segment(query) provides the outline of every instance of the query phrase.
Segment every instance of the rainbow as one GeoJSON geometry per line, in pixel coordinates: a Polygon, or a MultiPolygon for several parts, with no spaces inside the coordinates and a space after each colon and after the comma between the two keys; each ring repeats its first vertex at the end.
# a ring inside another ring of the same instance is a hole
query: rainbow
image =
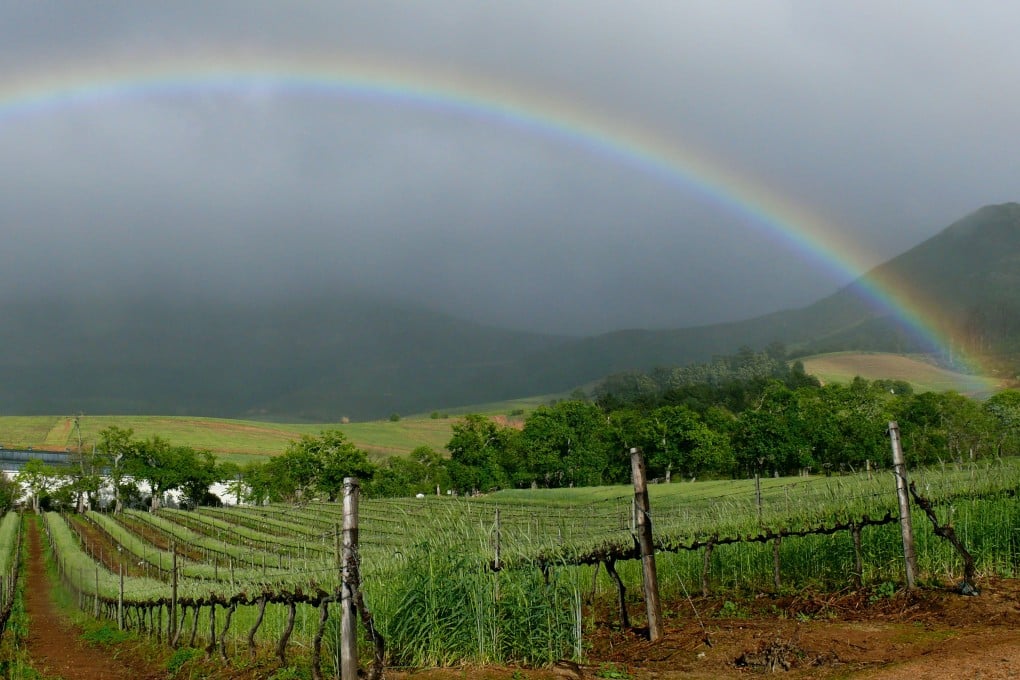
{"type": "MultiPolygon", "coordinates": [[[[953,355],[953,338],[922,294],[891,278],[870,270],[876,258],[835,225],[767,186],[763,181],[742,174],[693,146],[573,103],[467,75],[400,64],[333,56],[226,55],[218,54],[190,58],[157,59],[107,68],[84,68],[40,74],[0,82],[0,126],[69,109],[106,105],[110,102],[216,94],[254,98],[298,93],[363,100],[478,120],[494,126],[509,128],[584,152],[678,186],[746,219],[750,224],[791,247],[804,258],[821,264],[839,277],[860,281],[860,290],[870,302],[895,315],[926,346],[941,354],[953,355]]],[[[956,351],[956,357],[975,373],[982,373],[976,361],[956,351]]]]}

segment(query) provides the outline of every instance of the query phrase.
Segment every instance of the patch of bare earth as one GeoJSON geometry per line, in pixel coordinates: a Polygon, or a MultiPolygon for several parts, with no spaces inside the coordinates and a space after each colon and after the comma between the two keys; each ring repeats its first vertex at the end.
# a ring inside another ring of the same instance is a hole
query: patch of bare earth
{"type": "MultiPolygon", "coordinates": [[[[792,678],[857,678],[903,680],[963,678],[1020,678],[1020,580],[986,580],[978,597],[964,597],[947,590],[926,590],[873,600],[865,593],[830,595],[763,596],[743,607],[747,618],[717,618],[723,601],[703,598],[667,604],[666,609],[674,613],[667,620],[664,637],[652,644],[641,631],[622,631],[615,624],[614,612],[597,613],[598,629],[589,636],[588,663],[579,667],[564,663],[550,669],[469,668],[422,671],[413,674],[413,680],[494,679],[577,680],[581,678],[629,678],[635,680],[738,678],[776,675],[792,678]]],[[[639,606],[631,612],[632,619],[644,617],[639,606]]]]}
{"type": "Polygon", "coordinates": [[[110,650],[90,647],[81,637],[81,631],[60,613],[50,597],[51,585],[46,573],[38,527],[35,522],[29,522],[27,535],[28,543],[28,561],[26,567],[25,605],[29,620],[29,633],[26,644],[33,668],[45,677],[56,677],[72,680],[126,679],[139,680],[164,677],[164,673],[149,668],[122,646],[110,650]]]}

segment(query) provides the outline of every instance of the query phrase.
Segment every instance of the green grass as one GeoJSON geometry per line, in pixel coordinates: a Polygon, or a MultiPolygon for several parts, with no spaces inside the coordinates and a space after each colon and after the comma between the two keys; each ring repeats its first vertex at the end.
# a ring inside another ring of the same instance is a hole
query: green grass
{"type": "MultiPolygon", "coordinates": [[[[387,420],[348,423],[284,423],[199,417],[86,415],[80,418],[81,435],[86,446],[95,441],[100,431],[109,426],[133,429],[135,438],[142,439],[157,435],[177,444],[210,450],[224,459],[242,463],[282,453],[290,442],[304,435],[316,435],[324,429],[340,429],[357,446],[377,460],[396,455],[406,455],[423,444],[441,452],[451,438],[451,427],[463,413],[478,413],[511,421],[558,397],[554,395],[479,405],[474,407],[437,412],[438,418],[428,414],[411,415],[395,421],[387,420]]],[[[0,446],[7,448],[30,448],[59,451],[78,447],[78,435],[71,416],[0,416],[0,446]]]]}
{"type": "Polygon", "coordinates": [[[61,419],[55,416],[0,416],[0,444],[6,448],[23,448],[29,446],[39,447],[46,440],[49,433],[61,419]]]}
{"type": "MultiPolygon", "coordinates": [[[[358,446],[377,459],[393,455],[405,455],[423,444],[441,451],[449,440],[454,418],[432,419],[426,416],[402,419],[396,422],[384,421],[357,423],[291,424],[211,418],[157,416],[86,416],[81,419],[82,436],[87,446],[95,441],[100,430],[111,425],[133,429],[135,438],[146,438],[157,435],[174,443],[212,451],[222,458],[240,463],[282,453],[290,442],[304,435],[315,435],[325,429],[340,429],[358,446]]],[[[0,444],[6,448],[34,448],[38,450],[60,450],[77,448],[77,434],[66,417],[40,416],[26,417],[0,416],[0,444]]]]}
{"type": "MultiPolygon", "coordinates": [[[[340,429],[356,445],[376,460],[395,455],[406,455],[423,444],[441,452],[451,437],[451,426],[464,414],[477,413],[510,421],[521,419],[537,407],[569,396],[565,393],[516,399],[405,416],[395,421],[387,420],[344,423],[288,423],[206,417],[85,415],[80,418],[81,435],[86,446],[95,441],[100,430],[112,425],[133,430],[136,438],[146,438],[157,435],[174,443],[212,451],[225,459],[240,463],[282,453],[290,442],[304,435],[315,435],[325,429],[340,429]]],[[[77,448],[78,432],[74,429],[72,416],[0,416],[0,446],[7,448],[30,448],[59,451],[77,448]]]]}
{"type": "Polygon", "coordinates": [[[984,397],[996,390],[996,381],[987,377],[964,374],[945,369],[918,357],[886,353],[836,352],[801,358],[806,372],[816,376],[825,383],[847,383],[857,376],[870,380],[882,379],[901,380],[910,383],[916,392],[941,392],[951,390],[970,395],[984,397]]]}

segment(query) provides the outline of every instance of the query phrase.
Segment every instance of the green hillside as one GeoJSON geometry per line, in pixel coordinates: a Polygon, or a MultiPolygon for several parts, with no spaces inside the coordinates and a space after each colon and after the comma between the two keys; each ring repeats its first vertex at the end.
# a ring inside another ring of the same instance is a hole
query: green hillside
{"type": "Polygon", "coordinates": [[[939,392],[952,390],[971,396],[983,397],[1003,386],[1000,381],[952,371],[936,365],[925,358],[884,353],[839,352],[805,357],[801,359],[807,373],[817,376],[823,383],[846,383],[858,377],[870,380],[882,379],[901,380],[909,383],[916,392],[932,391],[939,392]]]}
{"type": "MultiPolygon", "coordinates": [[[[562,384],[577,384],[609,373],[691,363],[735,352],[741,347],[762,348],[772,342],[780,342],[801,356],[850,350],[904,354],[928,354],[939,363],[951,365],[959,356],[947,355],[863,292],[868,286],[859,281],[805,308],[775,313],[741,322],[675,330],[619,332],[546,348],[529,355],[518,374],[535,391],[541,381],[554,380],[562,384]]],[[[946,228],[938,235],[868,273],[868,277],[884,285],[913,292],[898,304],[913,309],[924,309],[936,332],[995,370],[997,379],[1014,380],[1020,379],[1020,203],[985,207],[946,228]]]]}

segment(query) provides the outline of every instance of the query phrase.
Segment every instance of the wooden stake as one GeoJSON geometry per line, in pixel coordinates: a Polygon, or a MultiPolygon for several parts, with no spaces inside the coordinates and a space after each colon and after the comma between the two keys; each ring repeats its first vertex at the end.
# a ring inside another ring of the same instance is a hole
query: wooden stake
{"type": "Polygon", "coordinates": [[[360,490],[358,478],[344,478],[343,493],[343,561],[341,591],[341,680],[358,680],[358,658],[356,634],[356,621],[355,590],[359,587],[358,580],[357,550],[358,542],[358,505],[360,490]]]}
{"type": "MultiPolygon", "coordinates": [[[[177,614],[179,591],[176,543],[172,541],[171,545],[172,555],[172,576],[171,574],[172,583],[170,620],[171,630],[177,630],[177,614]]],[[[176,646],[177,636],[175,635],[172,640],[172,646],[176,646]]]]}
{"type": "Polygon", "coordinates": [[[907,476],[905,462],[900,442],[898,423],[890,420],[888,430],[891,442],[894,468],[894,472],[899,508],[899,514],[905,563],[906,584],[908,589],[915,589],[917,565],[911,523],[907,476]]]}
{"type": "Polygon", "coordinates": [[[644,457],[640,448],[631,448],[632,475],[635,492],[635,505],[637,512],[636,524],[641,555],[643,579],[650,641],[655,642],[662,637],[662,620],[653,539],[652,526],[646,480],[646,471],[644,457]]]}
{"type": "Polygon", "coordinates": [[[497,506],[495,510],[495,515],[494,556],[493,569],[498,572],[501,568],[501,533],[500,510],[497,506]]]}
{"type": "Polygon", "coordinates": [[[117,608],[118,626],[119,630],[124,630],[124,581],[123,564],[121,563],[119,567],[120,574],[119,585],[119,592],[117,608]]]}
{"type": "Polygon", "coordinates": [[[854,576],[854,580],[856,588],[861,588],[863,584],[863,566],[862,553],[861,526],[855,522],[851,527],[854,550],[855,561],[854,576]]]}

